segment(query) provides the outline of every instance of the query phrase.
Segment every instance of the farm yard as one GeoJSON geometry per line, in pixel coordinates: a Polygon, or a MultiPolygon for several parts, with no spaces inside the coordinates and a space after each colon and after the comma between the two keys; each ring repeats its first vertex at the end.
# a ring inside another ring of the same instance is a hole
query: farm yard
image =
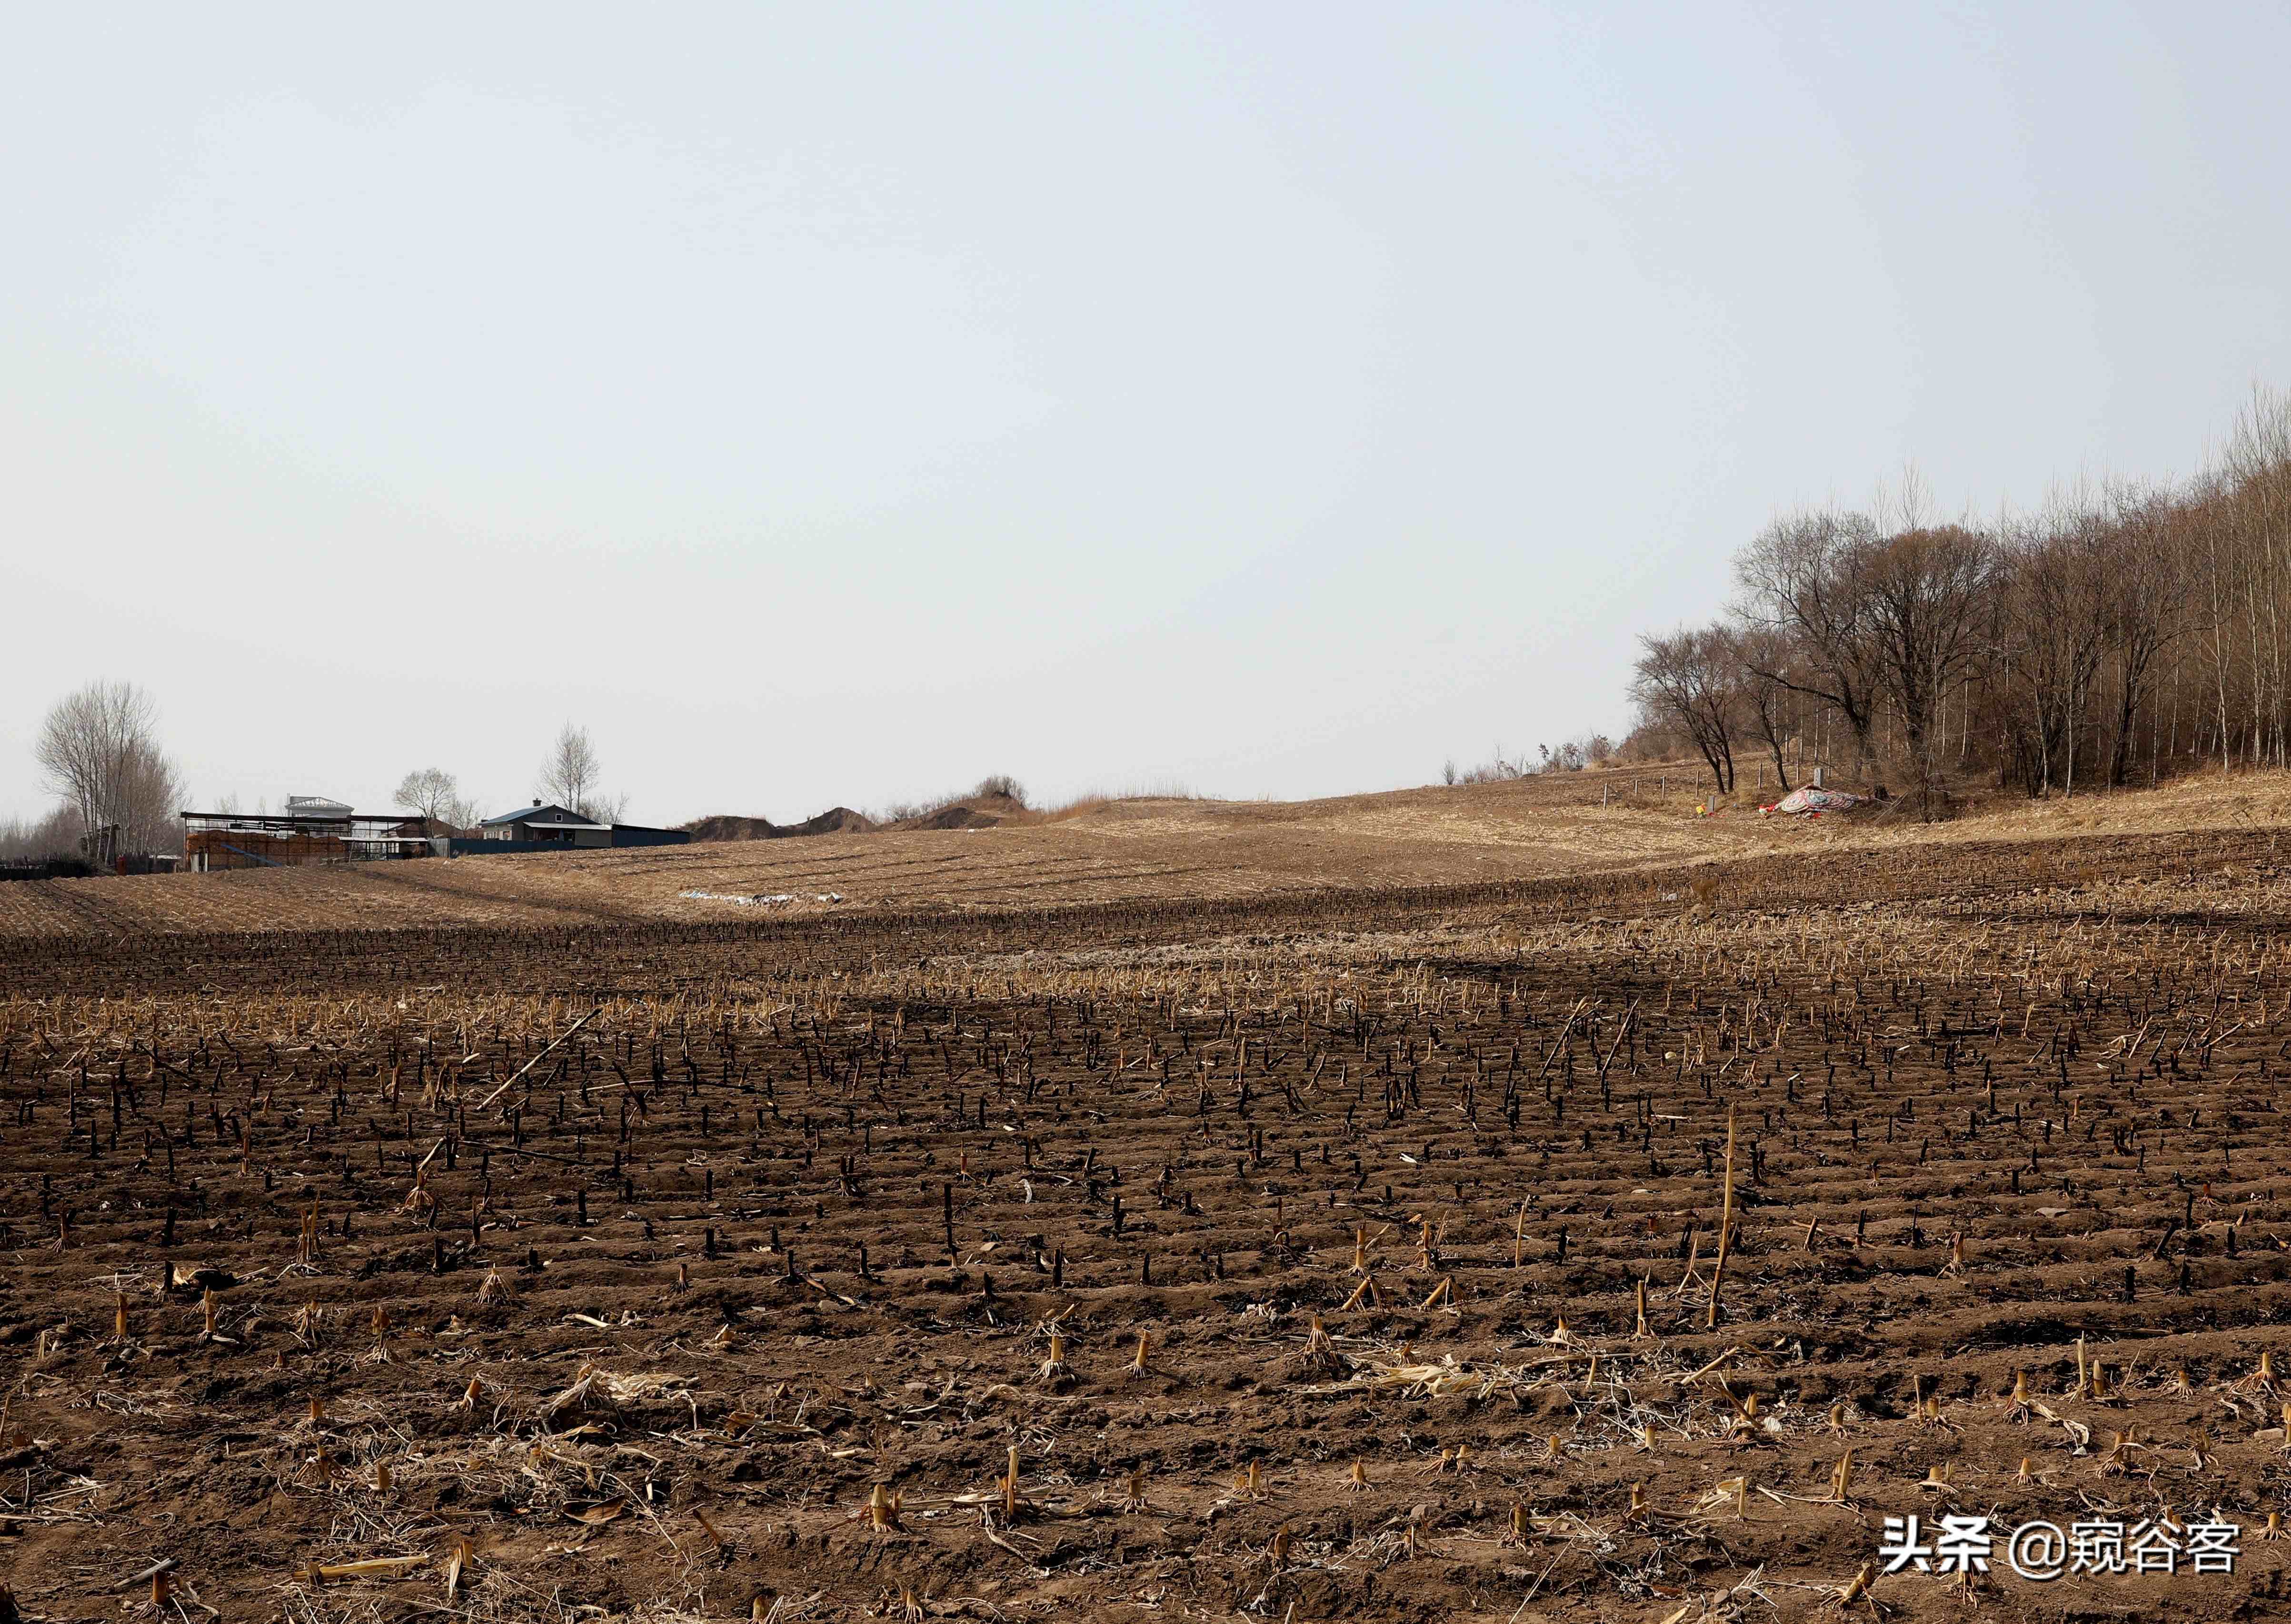
{"type": "Polygon", "coordinates": [[[2291,1611],[2280,1521],[2291,1480],[2291,1149],[2279,1108],[2291,1007],[2291,877],[2248,788],[2122,802],[2113,828],[2033,812],[1928,828],[1683,824],[1675,811],[1550,812],[1547,846],[1468,795],[1444,843],[1415,803],[1230,813],[1187,806],[1073,827],[321,871],[15,884],[0,941],[1,1334],[14,1357],[0,1429],[0,1548],[15,1615],[32,1619],[1218,1619],[1306,1620],[2231,1619],[2291,1611]],[[2030,1520],[2118,1523],[2178,1569],[2017,1576],[2002,1531],[2030,1520]],[[1880,1572],[1885,1518],[1988,1516],[2000,1533],[1986,1572],[1880,1572]],[[763,915],[679,899],[685,889],[826,891],[852,900],[763,915]],[[2195,1572],[2204,1526],[2241,1526],[2233,1572],[2195,1572]],[[364,900],[400,870],[448,888],[393,912],[364,900]]]}

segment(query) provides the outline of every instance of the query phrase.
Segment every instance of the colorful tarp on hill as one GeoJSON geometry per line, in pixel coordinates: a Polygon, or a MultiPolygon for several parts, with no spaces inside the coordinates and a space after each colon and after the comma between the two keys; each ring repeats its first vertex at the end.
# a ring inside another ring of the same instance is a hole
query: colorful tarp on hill
{"type": "Polygon", "coordinates": [[[1792,815],[1852,810],[1867,797],[1810,786],[1803,786],[1791,791],[1773,805],[1771,811],[1792,815]]]}

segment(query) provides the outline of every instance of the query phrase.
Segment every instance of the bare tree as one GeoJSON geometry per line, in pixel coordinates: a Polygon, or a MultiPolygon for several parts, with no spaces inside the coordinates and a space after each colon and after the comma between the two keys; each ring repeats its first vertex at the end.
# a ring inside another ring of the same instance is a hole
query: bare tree
{"type": "Polygon", "coordinates": [[[408,773],[398,787],[394,798],[399,807],[418,812],[425,821],[441,823],[458,828],[469,827],[473,820],[470,803],[461,793],[454,774],[431,766],[408,773]]]}
{"type": "Polygon", "coordinates": [[[1877,527],[1866,516],[1827,510],[1802,510],[1775,518],[1735,560],[1735,573],[1744,596],[1739,613],[1752,625],[1788,634],[1793,660],[1762,667],[1756,675],[1834,708],[1850,730],[1861,762],[1873,758],[1877,708],[1885,685],[1882,654],[1867,571],[1871,554],[1881,545],[1877,527]]]}
{"type": "Polygon", "coordinates": [[[2003,594],[2003,664],[2017,690],[2012,730],[2022,764],[2022,775],[2031,795],[2073,790],[2075,751],[2104,653],[2107,623],[2103,517],[2095,507],[2079,498],[2055,497],[2043,516],[2022,532],[2014,549],[2008,590],[2003,594]]]}
{"type": "Polygon", "coordinates": [[[120,776],[113,825],[119,854],[134,855],[173,851],[180,853],[183,784],[173,763],[148,740],[138,740],[126,753],[120,776]]]}
{"type": "Polygon", "coordinates": [[[586,814],[584,804],[592,794],[600,775],[600,764],[585,728],[568,722],[560,732],[551,756],[543,765],[537,788],[543,797],[568,810],[586,814]]]}
{"type": "Polygon", "coordinates": [[[1923,778],[1930,775],[1933,764],[1933,724],[1941,699],[1972,670],[1987,648],[1982,611],[1995,589],[1995,549],[1988,538],[1960,524],[1906,530],[1863,549],[1857,574],[1865,595],[1864,623],[1869,634],[1879,684],[1897,708],[1911,764],[1923,778]]]}
{"type": "Polygon", "coordinates": [[[1790,637],[1770,627],[1754,626],[1730,631],[1730,652],[1737,668],[1736,689],[1740,725],[1745,733],[1764,745],[1771,755],[1780,790],[1786,793],[1790,788],[1785,748],[1797,732],[1798,692],[1784,678],[1797,657],[1790,637]]]}
{"type": "Polygon", "coordinates": [[[1682,629],[1668,636],[1641,636],[1642,655],[1635,666],[1630,696],[1646,712],[1667,718],[1686,734],[1713,772],[1717,794],[1731,794],[1735,780],[1732,749],[1736,668],[1732,634],[1722,626],[1682,629]]]}
{"type": "Polygon", "coordinates": [[[2105,617],[2105,639],[2118,690],[2115,738],[2109,754],[2108,782],[2121,787],[2128,781],[2136,725],[2153,692],[2163,656],[2188,627],[2191,592],[2184,523],[2168,494],[2120,486],[2110,494],[2112,521],[2101,543],[2102,556],[2102,610],[2105,617]]]}
{"type": "Polygon", "coordinates": [[[149,694],[131,683],[98,681],[60,700],[49,712],[36,747],[36,756],[49,785],[75,812],[92,843],[115,844],[120,852],[147,852],[173,844],[181,787],[175,770],[156,742],[157,707],[149,694]]]}
{"type": "Polygon", "coordinates": [[[70,856],[83,850],[84,828],[75,808],[67,804],[59,805],[44,818],[34,824],[15,818],[0,826],[0,860],[45,859],[70,856]]]}

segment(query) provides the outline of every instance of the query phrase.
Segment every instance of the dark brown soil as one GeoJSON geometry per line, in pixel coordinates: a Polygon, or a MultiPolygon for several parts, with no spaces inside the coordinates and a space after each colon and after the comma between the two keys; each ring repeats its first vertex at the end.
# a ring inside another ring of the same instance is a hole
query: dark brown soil
{"type": "Polygon", "coordinates": [[[2281,1419],[2291,1393],[2291,1154],[2279,1107],[2291,978],[2273,945],[2291,886],[2248,854],[2150,878],[2062,877],[2014,852],[1959,875],[1949,900],[1773,902],[1782,874],[1594,916],[1579,894],[1317,900],[1308,910],[856,923],[0,942],[0,1337],[15,1357],[0,1443],[0,1564],[26,1617],[149,1614],[147,1564],[167,1559],[183,1618],[766,1616],[1146,1619],[1686,1620],[1874,1616],[1839,1593],[1875,1556],[1886,1515],[2238,1521],[2246,1532],[2236,1574],[1950,1581],[1910,1572],[1875,1581],[1895,1618],[2282,1617],[2286,1548],[2258,1537],[2291,1476],[2281,1419]],[[1730,1111],[1736,1127],[1736,1228],[1709,1319],[1730,1111]],[[416,1556],[400,1573],[314,1569],[416,1556]]]}

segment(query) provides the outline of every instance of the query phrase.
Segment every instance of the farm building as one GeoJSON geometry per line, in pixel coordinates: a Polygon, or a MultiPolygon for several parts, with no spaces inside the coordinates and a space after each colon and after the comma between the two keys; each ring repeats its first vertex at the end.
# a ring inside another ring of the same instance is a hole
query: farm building
{"type": "Polygon", "coordinates": [[[456,856],[582,848],[641,846],[683,844],[691,839],[688,832],[625,824],[598,822],[577,812],[536,800],[528,807],[483,820],[480,839],[456,838],[431,843],[444,855],[456,856]]]}
{"type": "Polygon", "coordinates": [[[610,825],[593,821],[579,812],[536,800],[529,806],[483,820],[482,837],[486,840],[597,846],[609,845],[610,825]]]}
{"type": "Polygon", "coordinates": [[[422,818],[413,813],[358,814],[345,804],[318,796],[293,796],[279,813],[181,812],[186,836],[185,868],[196,872],[429,856],[431,852],[422,818]]]}

